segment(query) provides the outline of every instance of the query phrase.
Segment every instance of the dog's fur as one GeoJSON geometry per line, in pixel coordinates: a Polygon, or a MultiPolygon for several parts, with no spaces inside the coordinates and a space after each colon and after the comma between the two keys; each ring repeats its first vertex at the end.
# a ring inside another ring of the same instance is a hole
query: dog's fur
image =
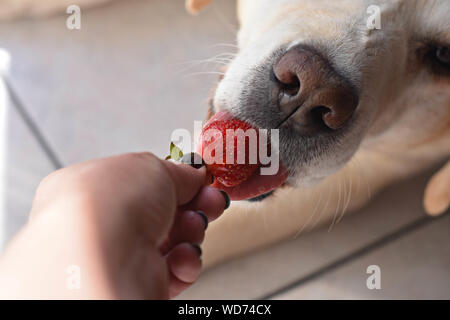
{"type": "MultiPolygon", "coordinates": [[[[238,35],[239,53],[229,66],[214,95],[215,109],[229,109],[235,114],[257,125],[270,127],[274,111],[264,92],[270,80],[267,75],[275,60],[292,45],[305,44],[318,50],[340,74],[344,75],[359,91],[360,103],[344,134],[330,142],[314,137],[303,137],[291,132],[280,130],[281,158],[290,171],[289,186],[278,189],[273,196],[257,203],[237,202],[216,222],[210,225],[204,247],[204,263],[208,265],[293,236],[302,230],[321,224],[338,222],[344,213],[363,206],[372,194],[388,184],[450,157],[450,70],[441,68],[433,59],[433,47],[438,46],[450,47],[450,0],[345,0],[337,1],[315,0],[239,0],[238,11],[241,28],[238,35]],[[369,30],[366,24],[368,6],[376,3],[381,9],[381,30],[369,30]]],[[[450,198],[450,162],[432,177],[425,191],[424,205],[428,214],[439,215],[448,209],[450,198]]],[[[190,11],[196,13],[210,1],[206,0],[189,0],[186,5],[190,11]]],[[[39,1],[12,0],[18,8],[24,8],[17,3],[27,3],[37,8],[36,2],[52,4],[57,0],[39,1]]],[[[6,12],[2,6],[9,1],[0,1],[0,16],[6,12]]],[[[93,3],[108,0],[84,0],[93,3]]]]}
{"type": "MultiPolygon", "coordinates": [[[[290,170],[289,187],[281,188],[272,196],[259,203],[235,203],[218,222],[211,225],[204,247],[206,263],[213,263],[293,236],[305,228],[324,223],[336,223],[344,212],[354,210],[367,202],[370,196],[388,184],[448,158],[450,154],[450,69],[443,71],[435,65],[432,54],[434,46],[450,46],[450,0],[348,0],[336,1],[314,0],[239,0],[238,13],[241,26],[238,36],[239,53],[229,66],[215,93],[214,104],[216,109],[227,109],[256,125],[271,127],[275,108],[265,92],[270,85],[269,73],[274,61],[289,48],[298,44],[309,45],[322,53],[339,73],[344,75],[359,90],[360,102],[356,112],[344,135],[331,142],[314,137],[303,137],[280,129],[281,158],[290,170]],[[367,29],[367,8],[375,3],[381,8],[381,30],[367,29]]],[[[430,214],[436,215],[447,211],[450,199],[450,163],[431,179],[426,190],[424,204],[430,214]]]]}

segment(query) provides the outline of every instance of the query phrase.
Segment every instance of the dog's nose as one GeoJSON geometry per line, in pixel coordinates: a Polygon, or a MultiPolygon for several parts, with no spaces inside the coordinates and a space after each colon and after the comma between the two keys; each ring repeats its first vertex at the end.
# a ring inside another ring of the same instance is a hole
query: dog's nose
{"type": "Polygon", "coordinates": [[[342,127],[348,122],[358,105],[358,97],[354,89],[346,79],[338,74],[326,59],[319,54],[308,48],[298,46],[290,49],[275,62],[273,69],[274,80],[277,84],[276,97],[280,110],[299,131],[306,134],[312,134],[329,129],[336,130],[342,127]]]}

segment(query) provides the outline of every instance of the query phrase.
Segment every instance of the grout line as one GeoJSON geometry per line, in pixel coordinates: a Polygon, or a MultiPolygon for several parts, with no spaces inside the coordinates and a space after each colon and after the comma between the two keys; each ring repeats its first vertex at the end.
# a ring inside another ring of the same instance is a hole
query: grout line
{"type": "Polygon", "coordinates": [[[46,139],[36,123],[29,114],[26,109],[23,103],[17,94],[12,87],[5,75],[3,78],[7,90],[11,100],[28,128],[29,128],[46,155],[55,168],[55,169],[59,169],[63,167],[62,163],[46,139]]]}
{"type": "Polygon", "coordinates": [[[384,246],[407,235],[412,232],[450,214],[448,210],[446,213],[434,218],[427,216],[418,219],[404,226],[357,250],[315,271],[291,283],[273,291],[261,297],[257,298],[257,300],[264,300],[271,299],[278,295],[285,293],[293,289],[303,285],[316,279],[343,266],[350,261],[355,260],[384,246]]]}

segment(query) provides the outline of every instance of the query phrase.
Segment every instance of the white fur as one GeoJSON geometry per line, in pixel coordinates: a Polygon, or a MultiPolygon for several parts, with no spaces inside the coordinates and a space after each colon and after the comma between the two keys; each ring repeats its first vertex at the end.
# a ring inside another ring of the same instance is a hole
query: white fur
{"type": "MultiPolygon", "coordinates": [[[[298,187],[279,189],[274,196],[259,203],[235,203],[218,222],[211,225],[204,248],[206,265],[294,236],[299,230],[323,223],[335,223],[344,212],[354,210],[368,201],[370,195],[390,183],[450,157],[450,78],[432,75],[429,69],[414,57],[421,40],[432,39],[446,44],[450,44],[450,0],[418,0],[374,1],[352,0],[335,1],[313,0],[239,0],[240,30],[238,36],[240,51],[220,83],[214,98],[216,108],[238,112],[240,98],[244,93],[246,81],[265,60],[279,47],[305,43],[319,46],[336,69],[350,79],[360,90],[360,104],[357,110],[358,121],[338,147],[331,149],[320,157],[295,170],[292,179],[298,187]],[[381,9],[382,30],[366,29],[367,7],[377,3],[381,9]],[[310,181],[323,181],[311,188],[310,181]]],[[[440,185],[441,198],[446,195],[445,186],[450,190],[450,181],[440,185]]]]}

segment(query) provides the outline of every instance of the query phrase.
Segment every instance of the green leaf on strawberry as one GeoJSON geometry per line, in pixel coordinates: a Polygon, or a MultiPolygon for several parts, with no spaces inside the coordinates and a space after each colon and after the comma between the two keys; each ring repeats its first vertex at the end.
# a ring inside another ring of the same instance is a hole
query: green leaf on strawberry
{"type": "Polygon", "coordinates": [[[173,142],[171,142],[170,149],[170,155],[165,158],[165,160],[167,160],[172,159],[176,161],[180,160],[183,156],[183,153],[181,149],[176,146],[173,142]]]}

